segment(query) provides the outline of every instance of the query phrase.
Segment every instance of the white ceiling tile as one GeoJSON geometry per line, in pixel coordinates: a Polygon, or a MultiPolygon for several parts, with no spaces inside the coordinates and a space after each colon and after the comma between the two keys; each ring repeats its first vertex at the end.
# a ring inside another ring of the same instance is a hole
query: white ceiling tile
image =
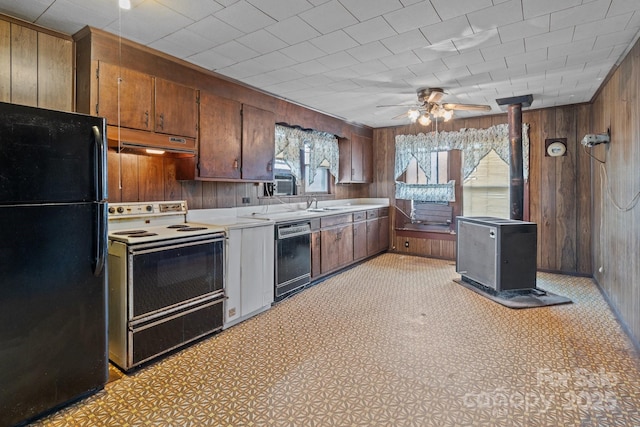
{"type": "Polygon", "coordinates": [[[377,41],[366,44],[358,46],[347,50],[348,53],[359,61],[364,62],[392,55],[392,52],[386,48],[383,44],[377,41]]]}
{"type": "Polygon", "coordinates": [[[187,59],[195,64],[207,69],[212,70],[216,70],[227,67],[237,62],[225,57],[210,50],[208,50],[189,56],[187,59]]]}
{"type": "Polygon", "coordinates": [[[635,11],[637,12],[633,13],[630,19],[625,28],[626,29],[636,28],[636,29],[640,28],[640,11],[635,11]]]}
{"type": "Polygon", "coordinates": [[[118,23],[113,23],[107,28],[112,32],[117,33],[121,31],[123,35],[128,38],[145,44],[157,40],[193,23],[192,20],[158,3],[144,2],[130,9],[126,14],[122,13],[122,20],[118,23]]]}
{"type": "Polygon", "coordinates": [[[522,22],[507,25],[497,28],[502,41],[506,42],[536,35],[548,32],[550,27],[550,15],[544,15],[539,17],[528,19],[522,22]]]}
{"type": "MultiPolygon", "coordinates": [[[[275,70],[264,74],[271,78],[275,81],[282,82],[297,80],[300,80],[306,76],[290,68],[282,68],[284,69],[275,70]]],[[[306,83],[305,86],[309,86],[306,83]]]]}
{"type": "MultiPolygon", "coordinates": [[[[509,66],[505,69],[496,70],[490,72],[491,78],[492,76],[493,81],[502,81],[510,79],[512,77],[526,75],[526,67],[523,63],[509,66]]],[[[492,84],[491,82],[487,84],[492,84]]]]}
{"type": "Polygon", "coordinates": [[[412,88],[416,89],[427,87],[438,87],[442,82],[434,75],[436,74],[420,74],[416,76],[410,78],[406,78],[405,81],[410,84],[412,88]]]}
{"type": "Polygon", "coordinates": [[[269,26],[265,29],[277,37],[291,45],[305,41],[320,35],[321,34],[297,16],[295,16],[269,26]]]}
{"type": "Polygon", "coordinates": [[[260,30],[238,38],[236,40],[246,46],[262,54],[271,52],[286,47],[288,44],[281,40],[265,30],[260,30]]]}
{"type": "MultiPolygon", "coordinates": [[[[255,7],[274,19],[280,21],[305,11],[313,7],[312,4],[305,0],[246,0],[255,7]]],[[[177,2],[181,0],[173,0],[177,2]]]]}
{"type": "Polygon", "coordinates": [[[321,57],[327,54],[307,41],[288,47],[280,50],[280,51],[297,62],[304,62],[321,57]]]}
{"type": "Polygon", "coordinates": [[[563,29],[525,38],[525,47],[526,51],[530,51],[548,47],[557,44],[569,43],[572,39],[573,35],[573,28],[566,28],[563,29]]]}
{"type": "Polygon", "coordinates": [[[485,82],[491,78],[489,72],[484,72],[486,73],[473,74],[466,76],[461,77],[456,79],[458,83],[461,87],[466,87],[473,86],[480,83],[485,82]]]}
{"type": "Polygon", "coordinates": [[[383,17],[393,28],[397,33],[401,34],[405,32],[436,23],[441,21],[430,2],[421,2],[410,6],[387,13],[383,17]]]}
{"type": "Polygon", "coordinates": [[[354,47],[358,45],[356,41],[343,31],[339,30],[322,36],[311,39],[310,42],[325,52],[331,54],[354,47]]]}
{"type": "Polygon", "coordinates": [[[434,73],[434,74],[443,84],[447,85],[451,85],[457,80],[471,75],[471,74],[467,67],[458,67],[460,68],[445,70],[434,73]]]}
{"type": "Polygon", "coordinates": [[[572,54],[576,52],[588,52],[592,50],[595,42],[595,37],[591,37],[591,38],[579,40],[568,43],[549,46],[548,51],[548,55],[549,59],[572,54]]]}
{"type": "Polygon", "coordinates": [[[198,34],[186,29],[181,29],[149,45],[154,48],[170,54],[179,58],[184,58],[208,49],[214,46],[213,42],[203,37],[198,34]]]}
{"type": "Polygon", "coordinates": [[[534,62],[547,60],[547,48],[526,52],[522,54],[506,56],[506,60],[508,67],[516,65],[532,63],[534,62]]]}
{"type": "Polygon", "coordinates": [[[409,6],[416,3],[423,1],[425,0],[400,0],[403,5],[405,6],[409,6]]]}
{"type": "Polygon", "coordinates": [[[575,26],[573,40],[590,39],[596,36],[604,34],[619,32],[621,28],[625,28],[630,21],[631,17],[630,15],[625,14],[623,15],[619,15],[604,19],[600,21],[597,26],[590,23],[575,26]]]}
{"type": "MultiPolygon", "coordinates": [[[[73,34],[81,29],[86,25],[103,28],[113,22],[117,22],[119,14],[119,9],[116,4],[106,4],[102,2],[86,2],[58,0],[41,14],[38,14],[39,18],[35,22],[39,25],[51,28],[55,28],[67,34],[73,34]]],[[[20,4],[31,4],[37,7],[41,3],[21,1],[20,4]]],[[[37,12],[37,8],[32,10],[37,12]]]]}
{"type": "Polygon", "coordinates": [[[362,76],[366,76],[390,70],[388,67],[380,61],[376,59],[377,60],[373,60],[356,64],[349,68],[354,71],[357,75],[362,76]]]}
{"type": "Polygon", "coordinates": [[[473,64],[466,65],[467,67],[473,75],[494,71],[506,69],[506,63],[501,57],[501,60],[495,60],[473,64]]]}
{"type": "Polygon", "coordinates": [[[544,61],[539,61],[532,63],[526,64],[527,72],[529,74],[541,73],[545,71],[558,69],[563,67],[566,65],[567,59],[566,57],[556,57],[558,58],[551,59],[544,61]]]}
{"type": "Polygon", "coordinates": [[[334,54],[323,57],[318,59],[318,63],[319,62],[324,65],[329,69],[334,70],[342,68],[351,66],[357,63],[358,61],[346,52],[339,52],[334,54]]]}
{"type": "Polygon", "coordinates": [[[448,68],[456,68],[468,65],[473,64],[481,63],[485,61],[481,54],[479,50],[476,50],[461,54],[449,56],[442,59],[442,61],[446,64],[448,68]]]}
{"type": "Polygon", "coordinates": [[[452,55],[456,55],[459,53],[452,41],[446,41],[414,50],[414,53],[424,62],[436,59],[447,57],[452,55]]]}
{"type": "Polygon", "coordinates": [[[406,67],[410,65],[421,63],[421,60],[411,51],[409,51],[404,53],[388,56],[380,59],[381,62],[391,69],[402,67],[406,67]]]}
{"type": "Polygon", "coordinates": [[[56,0],[35,0],[27,1],[3,0],[0,3],[0,12],[8,14],[12,16],[20,18],[30,22],[35,22],[37,18],[41,16],[56,0]]]}
{"type": "Polygon", "coordinates": [[[317,60],[313,60],[294,65],[290,67],[294,70],[299,72],[304,75],[315,75],[328,72],[331,69],[317,60]]]}
{"type": "Polygon", "coordinates": [[[308,0],[309,2],[310,3],[314,5],[314,6],[318,6],[325,3],[330,0],[308,0]]]}
{"type": "Polygon", "coordinates": [[[276,21],[246,1],[242,0],[215,13],[214,16],[232,26],[245,33],[249,33],[260,29],[268,25],[275,23],[276,21]]]}
{"type": "Polygon", "coordinates": [[[454,38],[459,38],[473,34],[473,30],[470,25],[466,16],[461,16],[438,23],[422,27],[421,30],[430,43],[434,44],[454,38]]]}
{"type": "Polygon", "coordinates": [[[479,32],[513,23],[519,22],[523,20],[522,8],[520,0],[510,0],[510,1],[503,3],[474,12],[467,15],[468,20],[474,32],[479,32]]]}
{"type": "Polygon", "coordinates": [[[369,0],[365,1],[359,0],[340,0],[343,6],[349,10],[358,20],[362,22],[395,10],[402,8],[404,6],[397,0],[369,0]]]}
{"type": "Polygon", "coordinates": [[[482,54],[486,61],[490,61],[503,58],[506,56],[511,55],[517,54],[525,52],[524,43],[524,39],[518,39],[499,45],[483,48],[480,49],[482,54]]]}
{"type": "Polygon", "coordinates": [[[615,33],[611,33],[597,36],[596,41],[594,45],[594,49],[599,49],[616,46],[617,45],[628,44],[628,40],[632,38],[636,35],[637,32],[634,28],[633,30],[628,30],[621,32],[615,33]]]}
{"type": "MultiPolygon", "coordinates": [[[[216,12],[223,8],[220,4],[213,0],[156,0],[156,1],[195,21],[205,18],[206,16],[216,12]]],[[[80,0],[86,3],[95,3],[84,0],[80,0]]]]}
{"type": "Polygon", "coordinates": [[[532,18],[543,15],[548,15],[554,12],[570,8],[581,4],[583,0],[522,0],[524,19],[532,18]]]}
{"type": "Polygon", "coordinates": [[[405,51],[424,47],[430,44],[426,39],[420,30],[415,30],[409,31],[398,35],[386,38],[380,41],[392,52],[395,53],[400,53],[405,51]]]}
{"type": "Polygon", "coordinates": [[[206,39],[211,41],[216,45],[225,43],[243,35],[243,33],[235,28],[221,21],[217,18],[213,16],[209,16],[188,26],[187,29],[196,33],[206,39]],[[211,31],[211,28],[216,28],[216,31],[211,31]]]}
{"type": "Polygon", "coordinates": [[[265,66],[268,71],[279,69],[293,65],[295,61],[280,52],[276,51],[259,56],[254,59],[257,62],[265,66]]]}
{"type": "Polygon", "coordinates": [[[465,37],[454,39],[452,40],[458,51],[462,53],[471,50],[475,50],[488,47],[500,45],[501,43],[500,35],[498,33],[497,29],[491,29],[486,31],[475,34],[465,37]]]}
{"type": "Polygon", "coordinates": [[[241,0],[217,0],[215,1],[225,7],[228,7],[236,3],[241,0]]]}
{"type": "Polygon", "coordinates": [[[345,28],[345,32],[358,42],[364,44],[369,42],[386,38],[397,34],[388,24],[383,18],[379,17],[345,28]]]}
{"type": "Polygon", "coordinates": [[[491,0],[458,0],[454,1],[450,0],[430,0],[442,20],[448,20],[455,17],[463,15],[492,6],[491,0]]]}
{"type": "Polygon", "coordinates": [[[223,44],[211,49],[212,51],[231,59],[235,62],[241,62],[255,57],[259,55],[259,53],[241,44],[234,40],[223,44]]]}
{"type": "Polygon", "coordinates": [[[275,75],[271,75],[270,73],[263,73],[265,74],[260,74],[245,78],[242,81],[254,87],[259,88],[263,88],[269,86],[274,85],[280,82],[279,77],[275,75]]]}
{"type": "Polygon", "coordinates": [[[563,28],[572,27],[602,19],[606,16],[611,0],[599,0],[566,10],[555,12],[551,14],[550,28],[552,31],[563,28]]]}
{"type": "Polygon", "coordinates": [[[300,81],[307,85],[311,87],[320,86],[325,86],[334,82],[331,78],[321,74],[318,75],[306,76],[300,79],[300,81]]]}
{"type": "Polygon", "coordinates": [[[354,16],[347,11],[337,0],[333,0],[331,1],[300,14],[300,17],[310,25],[321,33],[326,34],[354,24],[358,23],[354,16]]]}
{"type": "Polygon", "coordinates": [[[283,82],[273,85],[265,87],[265,91],[277,94],[286,94],[290,92],[296,91],[303,90],[309,87],[303,83],[299,81],[286,81],[288,82],[283,82]]]}
{"type": "Polygon", "coordinates": [[[325,73],[324,75],[327,76],[337,82],[342,80],[359,78],[360,76],[358,72],[353,69],[349,66],[350,67],[346,67],[336,68],[325,73]]]}
{"type": "Polygon", "coordinates": [[[422,75],[431,74],[442,71],[447,70],[448,68],[441,59],[434,59],[436,60],[425,61],[418,64],[410,65],[408,67],[411,72],[418,76],[422,75]]]}
{"type": "Polygon", "coordinates": [[[612,0],[607,16],[608,17],[614,16],[622,14],[628,14],[638,10],[638,0],[612,0]]]}

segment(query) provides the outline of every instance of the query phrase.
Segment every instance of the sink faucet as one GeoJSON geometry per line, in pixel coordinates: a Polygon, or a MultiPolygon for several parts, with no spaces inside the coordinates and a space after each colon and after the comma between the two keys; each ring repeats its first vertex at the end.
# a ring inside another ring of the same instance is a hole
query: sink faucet
{"type": "Polygon", "coordinates": [[[315,201],[315,207],[317,210],[317,202],[318,204],[317,198],[313,197],[314,198],[307,198],[307,208],[308,210],[315,201]]]}

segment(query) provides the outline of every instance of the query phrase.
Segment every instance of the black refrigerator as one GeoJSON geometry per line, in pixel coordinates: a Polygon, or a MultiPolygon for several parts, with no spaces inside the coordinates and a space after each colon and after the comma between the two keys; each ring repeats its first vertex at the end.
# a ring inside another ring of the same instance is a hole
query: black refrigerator
{"type": "Polygon", "coordinates": [[[101,118],[4,103],[0,103],[0,427],[22,424],[103,388],[108,378],[106,299],[106,154],[105,121],[101,118]]]}

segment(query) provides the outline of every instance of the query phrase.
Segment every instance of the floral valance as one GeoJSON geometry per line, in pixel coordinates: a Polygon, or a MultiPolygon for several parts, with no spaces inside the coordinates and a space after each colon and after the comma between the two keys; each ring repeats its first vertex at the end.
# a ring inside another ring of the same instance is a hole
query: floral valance
{"type": "Polygon", "coordinates": [[[276,158],[281,158],[291,169],[292,173],[299,182],[302,177],[300,156],[305,144],[308,144],[310,148],[310,161],[308,173],[312,180],[318,167],[324,162],[328,164],[329,172],[335,177],[337,182],[338,177],[339,159],[339,154],[338,141],[335,135],[329,133],[311,130],[305,130],[297,128],[292,128],[276,124],[275,131],[276,150],[275,150],[276,158]]]}
{"type": "MultiPolygon", "coordinates": [[[[431,162],[431,152],[458,149],[463,151],[463,179],[467,178],[490,151],[494,150],[503,161],[510,164],[509,145],[509,133],[507,124],[501,124],[484,129],[463,129],[454,132],[422,133],[415,135],[396,135],[395,176],[396,180],[404,173],[412,158],[416,159],[418,164],[430,180],[431,162]]],[[[527,181],[529,172],[529,149],[528,124],[523,123],[522,128],[523,160],[523,177],[527,181]]]]}
{"type": "Polygon", "coordinates": [[[396,182],[396,199],[400,199],[431,202],[455,202],[455,181],[452,180],[445,184],[408,184],[401,182],[396,182]]]}

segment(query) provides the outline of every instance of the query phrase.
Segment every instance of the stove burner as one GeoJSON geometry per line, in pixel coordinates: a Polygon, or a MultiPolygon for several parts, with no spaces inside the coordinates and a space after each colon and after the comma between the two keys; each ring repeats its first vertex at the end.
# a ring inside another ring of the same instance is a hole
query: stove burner
{"type": "Polygon", "coordinates": [[[128,231],[120,231],[112,233],[112,234],[117,235],[124,235],[131,236],[149,233],[145,230],[130,230],[128,231]]]}
{"type": "Polygon", "coordinates": [[[185,224],[176,224],[174,225],[170,225],[166,227],[170,229],[175,229],[188,228],[189,226],[185,224]]]}
{"type": "Polygon", "coordinates": [[[185,226],[187,227],[182,227],[177,229],[177,231],[182,232],[187,232],[194,231],[205,230],[208,228],[206,227],[197,227],[185,226]]]}
{"type": "Polygon", "coordinates": [[[149,232],[145,232],[143,233],[139,233],[127,236],[132,238],[143,237],[155,236],[159,235],[157,233],[149,232]]]}

